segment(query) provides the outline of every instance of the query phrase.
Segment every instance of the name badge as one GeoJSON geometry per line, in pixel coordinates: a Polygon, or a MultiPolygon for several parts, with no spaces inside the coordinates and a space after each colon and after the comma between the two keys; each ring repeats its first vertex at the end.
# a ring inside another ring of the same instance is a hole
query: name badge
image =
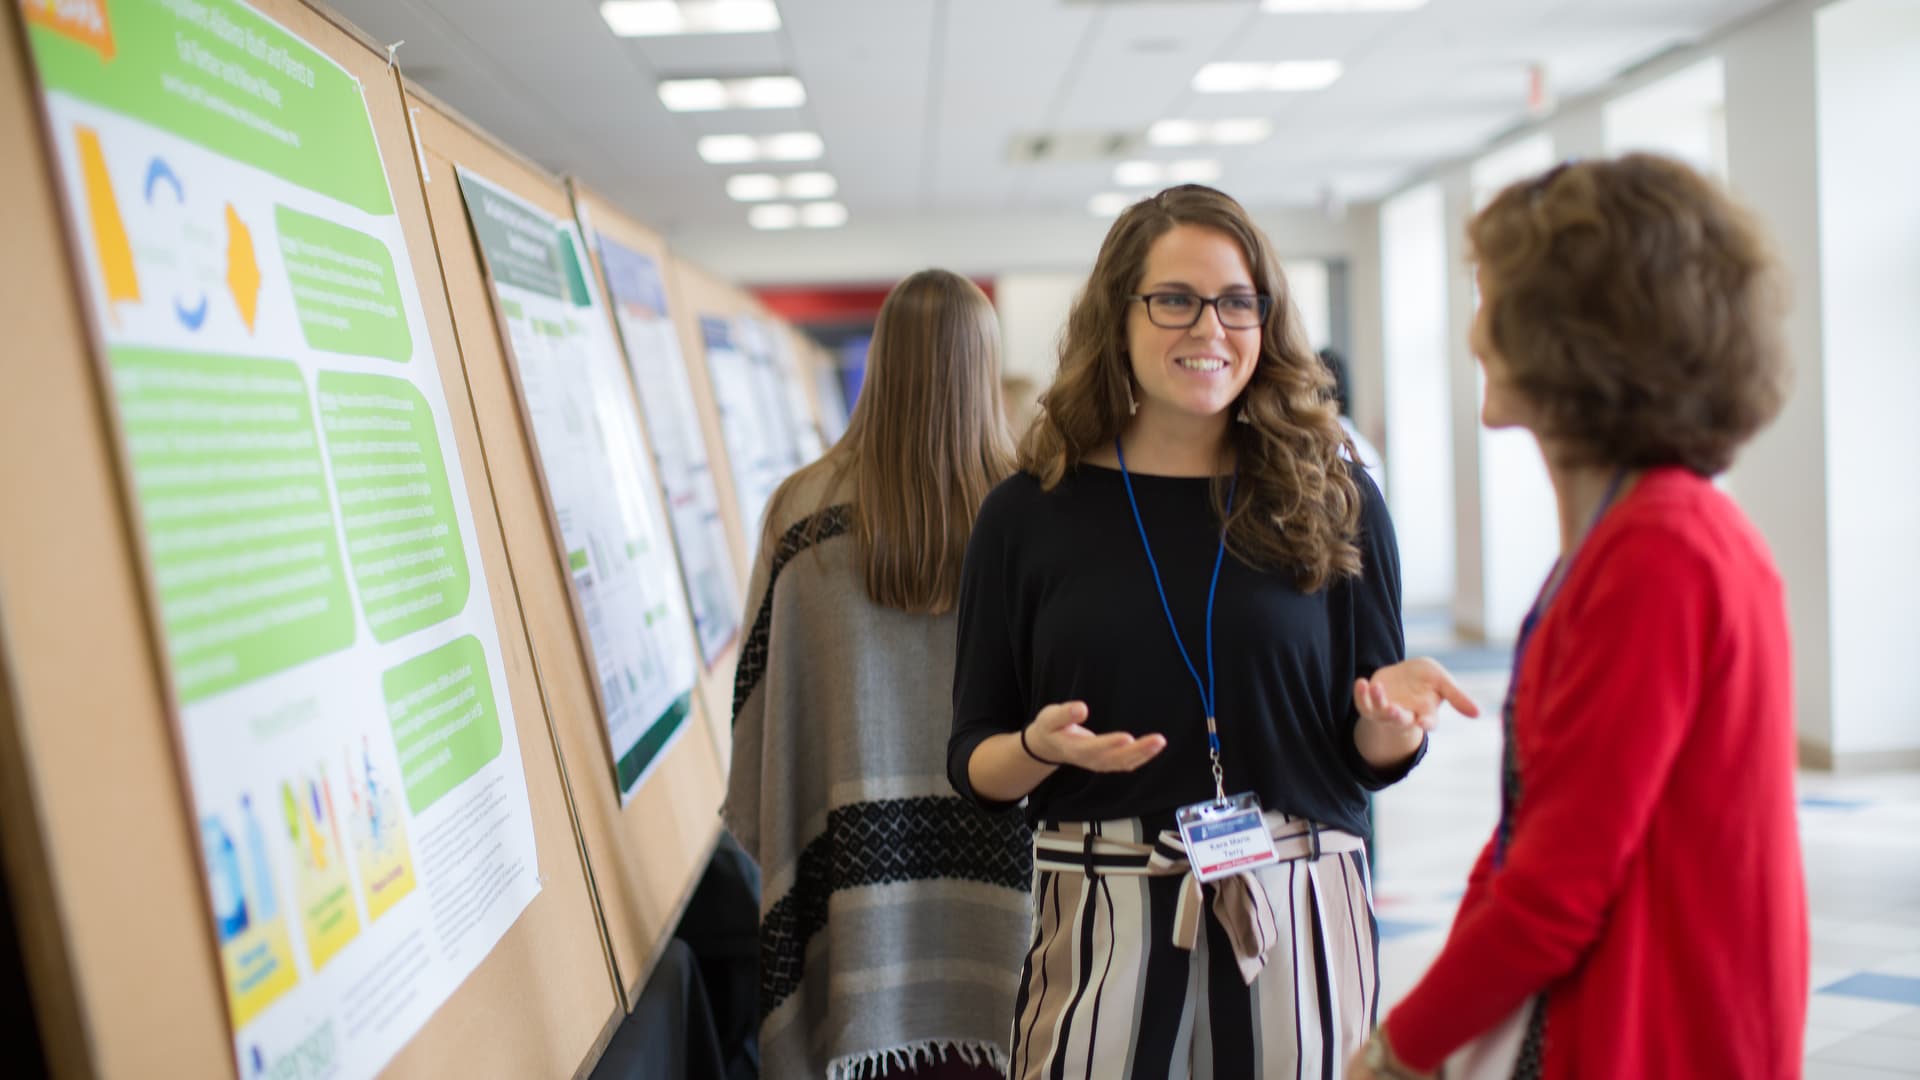
{"type": "Polygon", "coordinates": [[[1279,861],[1256,794],[1248,792],[1231,797],[1224,802],[1209,801],[1180,808],[1176,814],[1177,826],[1187,850],[1190,867],[1197,880],[1204,882],[1247,872],[1279,861]]]}

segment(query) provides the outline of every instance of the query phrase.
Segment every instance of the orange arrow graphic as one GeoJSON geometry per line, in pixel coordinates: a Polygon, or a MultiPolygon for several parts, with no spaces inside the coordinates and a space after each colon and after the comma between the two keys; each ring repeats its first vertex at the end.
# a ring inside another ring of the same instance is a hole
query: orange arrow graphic
{"type": "Polygon", "coordinates": [[[118,325],[117,311],[112,307],[116,302],[140,299],[140,291],[127,232],[117,202],[97,132],[89,128],[76,126],[75,133],[80,158],[86,198],[95,246],[104,277],[110,318],[118,325]]]}

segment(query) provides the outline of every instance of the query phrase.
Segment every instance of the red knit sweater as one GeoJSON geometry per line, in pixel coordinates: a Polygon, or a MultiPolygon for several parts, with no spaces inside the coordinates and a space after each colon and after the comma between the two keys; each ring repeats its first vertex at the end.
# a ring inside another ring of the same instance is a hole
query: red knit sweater
{"type": "Polygon", "coordinates": [[[1783,587],[1762,538],[1733,503],[1706,481],[1681,469],[1650,471],[1596,526],[1538,627],[1520,672],[1514,722],[1521,792],[1504,866],[1492,869],[1490,843],[1474,870],[1445,947],[1427,975],[1385,1022],[1388,1039],[1407,1065],[1425,1071],[1542,990],[1547,992],[1546,1077],[1795,1077],[1800,1074],[1809,971],[1806,895],[1795,817],[1793,700],[1783,587]]]}

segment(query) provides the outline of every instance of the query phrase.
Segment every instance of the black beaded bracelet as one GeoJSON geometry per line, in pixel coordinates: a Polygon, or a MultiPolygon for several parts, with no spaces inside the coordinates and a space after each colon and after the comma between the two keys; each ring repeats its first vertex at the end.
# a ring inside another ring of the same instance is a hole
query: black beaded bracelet
{"type": "Polygon", "coordinates": [[[1030,758],[1039,763],[1052,767],[1062,767],[1064,763],[1049,760],[1041,757],[1031,750],[1027,742],[1027,727],[1023,726],[1019,732],[1019,739],[1022,749],[1030,758]]]}

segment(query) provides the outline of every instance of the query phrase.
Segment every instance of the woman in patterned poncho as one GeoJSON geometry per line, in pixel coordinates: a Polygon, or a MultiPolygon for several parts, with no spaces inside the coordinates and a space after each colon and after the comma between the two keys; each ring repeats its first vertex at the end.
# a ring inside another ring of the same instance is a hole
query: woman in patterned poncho
{"type": "Polygon", "coordinates": [[[760,1040],[764,1076],[772,1080],[914,1075],[999,1075],[1027,931],[1031,841],[1017,816],[985,814],[954,795],[944,776],[958,585],[964,550],[979,503],[1012,466],[999,389],[999,343],[994,311],[977,286],[946,271],[927,270],[898,284],[879,313],[862,392],[844,437],[819,461],[787,480],[770,503],[749,591],[748,634],[736,680],[733,768],[725,811],[728,826],[762,867],[760,1040]]]}

